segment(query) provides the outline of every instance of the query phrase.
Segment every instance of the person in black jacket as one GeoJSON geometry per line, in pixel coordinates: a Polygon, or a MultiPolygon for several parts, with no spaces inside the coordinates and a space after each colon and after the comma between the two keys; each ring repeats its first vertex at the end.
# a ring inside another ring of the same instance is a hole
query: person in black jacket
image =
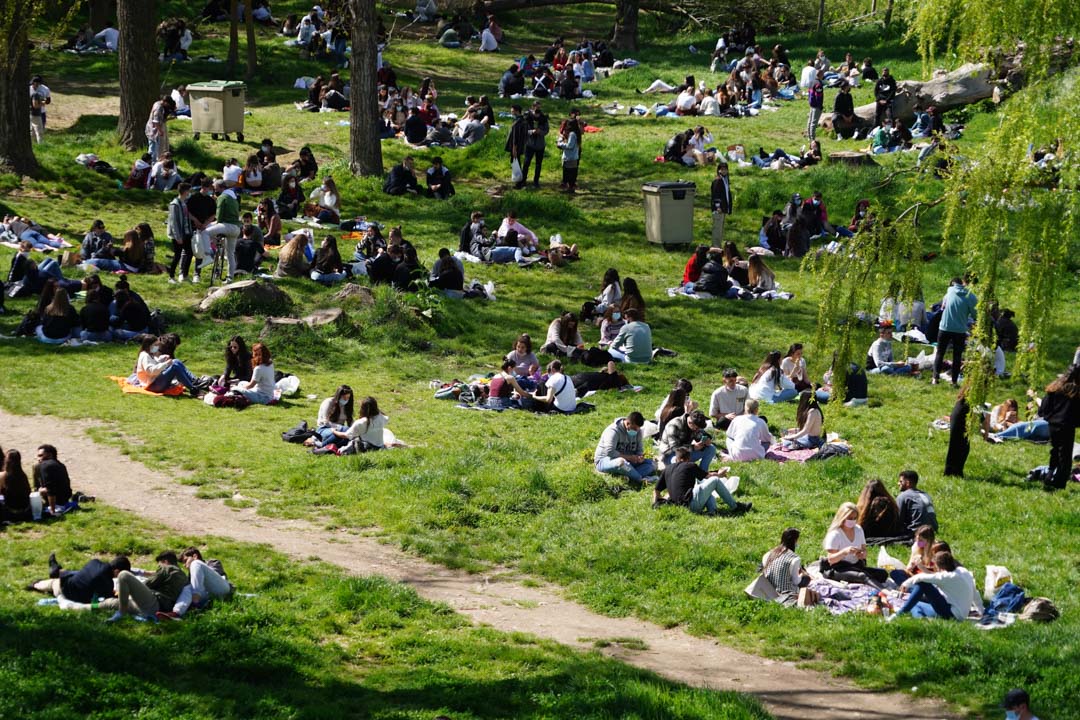
{"type": "Polygon", "coordinates": [[[51,594],[57,597],[61,596],[74,602],[89,603],[101,598],[112,598],[114,594],[113,580],[124,570],[130,571],[131,567],[129,559],[124,556],[118,556],[108,563],[94,558],[78,571],[64,571],[57,561],[54,554],[49,557],[50,578],[29,584],[28,589],[51,594]]]}
{"type": "Polygon", "coordinates": [[[431,159],[432,166],[425,173],[427,187],[432,197],[439,199],[447,199],[455,194],[455,190],[452,182],[451,172],[445,166],[441,157],[437,156],[431,159]]]}
{"type": "Polygon", "coordinates": [[[403,260],[394,269],[392,283],[399,292],[415,292],[418,288],[417,281],[424,278],[427,274],[424,268],[420,264],[415,249],[411,245],[404,247],[403,260]]]}
{"type": "Polygon", "coordinates": [[[881,126],[884,120],[892,117],[892,105],[897,92],[897,85],[888,67],[882,69],[881,75],[874,86],[874,94],[876,106],[875,111],[875,126],[881,126]]]}
{"type": "MultiPolygon", "coordinates": [[[[528,126],[520,105],[515,104],[510,108],[513,119],[508,134],[504,150],[511,156],[511,163],[516,160],[519,164],[523,162],[528,138],[528,126]]],[[[515,189],[521,189],[525,186],[524,171],[521,178],[515,185],[515,189]]]]}
{"type": "Polygon", "coordinates": [[[463,227],[459,234],[459,252],[471,253],[473,240],[477,233],[483,233],[485,228],[484,215],[482,211],[472,211],[469,221],[463,227]]]}
{"type": "Polygon", "coordinates": [[[838,138],[850,138],[856,133],[858,121],[855,111],[850,84],[842,83],[834,101],[832,124],[838,138]]]}
{"type": "Polygon", "coordinates": [[[714,250],[708,253],[707,260],[702,270],[700,278],[695,284],[695,291],[706,292],[716,297],[726,297],[728,292],[732,285],[724,265],[722,253],[714,250]]]}
{"type": "Polygon", "coordinates": [[[717,165],[717,172],[711,187],[711,204],[713,221],[712,234],[712,242],[714,247],[721,247],[723,243],[723,236],[726,217],[732,213],[733,205],[733,196],[730,183],[728,163],[721,161],[717,165]]]}
{"type": "Polygon", "coordinates": [[[539,178],[546,148],[546,138],[550,129],[549,117],[543,112],[540,102],[535,102],[526,117],[527,127],[527,138],[525,144],[524,159],[522,166],[523,179],[527,180],[531,162],[535,158],[536,162],[533,183],[533,187],[539,187],[539,178]]]}
{"type": "Polygon", "coordinates": [[[54,513],[58,505],[65,505],[71,500],[72,494],[70,478],[66,466],[57,459],[57,451],[55,447],[49,444],[43,444],[37,448],[36,458],[39,463],[33,468],[34,490],[40,490],[43,497],[47,502],[50,512],[54,513]]]}
{"type": "Polygon", "coordinates": [[[417,194],[419,190],[418,184],[414,169],[414,159],[410,156],[406,156],[400,164],[394,166],[388,174],[383,185],[384,193],[392,195],[417,194]]]}
{"type": "Polygon", "coordinates": [[[106,342],[112,340],[112,335],[110,326],[108,306],[102,300],[102,293],[97,287],[87,291],[86,301],[79,314],[81,330],[80,339],[84,341],[106,342]]]}
{"type": "Polygon", "coordinates": [[[403,126],[404,135],[407,142],[414,145],[418,145],[424,141],[427,135],[427,125],[420,113],[419,107],[413,107],[403,126]]]}
{"type": "Polygon", "coordinates": [[[403,250],[401,245],[391,245],[368,262],[367,267],[369,279],[373,285],[392,283],[397,265],[402,261],[403,250]]]}
{"type": "Polygon", "coordinates": [[[1073,446],[1076,428],[1080,425],[1080,365],[1073,365],[1046,387],[1046,393],[1040,405],[1039,415],[1049,423],[1051,451],[1050,449],[1049,474],[1044,482],[1047,490],[1066,489],[1072,466],[1073,446]]]}

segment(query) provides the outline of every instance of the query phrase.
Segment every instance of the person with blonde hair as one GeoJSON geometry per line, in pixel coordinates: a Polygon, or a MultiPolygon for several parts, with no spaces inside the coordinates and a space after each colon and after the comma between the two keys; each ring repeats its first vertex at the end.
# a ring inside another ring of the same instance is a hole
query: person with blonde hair
{"type": "Polygon", "coordinates": [[[309,265],[305,253],[305,248],[308,243],[309,237],[305,232],[297,231],[286,237],[286,241],[279,254],[278,266],[274,273],[276,277],[304,277],[308,275],[309,265]]]}
{"type": "Polygon", "coordinates": [[[753,292],[767,292],[776,290],[776,281],[774,271],[767,266],[763,258],[760,254],[751,254],[748,259],[748,277],[750,288],[753,292]]]}
{"type": "Polygon", "coordinates": [[[823,545],[826,555],[822,574],[827,579],[859,584],[868,584],[879,587],[887,581],[888,575],[884,569],[867,566],[867,545],[863,530],[858,523],[859,509],[854,503],[846,502],[841,504],[834,516],[824,540],[823,545]]]}

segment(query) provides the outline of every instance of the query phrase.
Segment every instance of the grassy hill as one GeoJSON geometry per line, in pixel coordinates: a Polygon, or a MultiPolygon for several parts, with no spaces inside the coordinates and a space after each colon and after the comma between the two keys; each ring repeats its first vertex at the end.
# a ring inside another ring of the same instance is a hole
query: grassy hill
{"type": "MultiPolygon", "coordinates": [[[[416,152],[393,140],[382,143],[387,166],[412,153],[422,169],[438,153],[457,177],[458,195],[448,202],[384,196],[378,179],[347,178],[347,114],[297,112],[293,79],[330,70],[300,58],[277,37],[260,30],[261,71],[248,92],[247,145],[192,138],[182,122],[170,122],[170,137],[183,169],[218,172],[228,157],[244,158],[264,135],[293,152],[306,143],[341,187],[345,212],[400,225],[428,265],[442,246],[453,247],[470,210],[482,209],[492,218],[511,208],[543,239],[557,232],[581,247],[582,261],[557,271],[469,266],[467,276],[496,282],[497,302],[438,302],[431,323],[415,318],[416,299],[379,292],[374,308],[352,309],[353,328],[271,336],[276,367],[301,377],[301,394],[276,407],[255,407],[236,415],[194,402],[122,396],[106,375],[128,373],[137,355],[132,347],[55,348],[24,340],[0,342],[0,404],[14,412],[97,418],[97,439],[119,445],[151,466],[180,469],[205,498],[229,498],[238,491],[270,516],[315,518],[335,526],[376,527],[401,546],[454,567],[475,568],[499,562],[562,584],[570,596],[611,615],[633,614],[766,654],[833,670],[867,685],[937,695],[978,713],[994,706],[1006,688],[1023,685],[1059,718],[1080,718],[1070,679],[1080,637],[1075,589],[1080,578],[1080,520],[1069,492],[1049,495],[1023,482],[1027,469],[1046,462],[1047,449],[1029,444],[975,445],[963,480],[941,476],[947,439],[927,426],[952,408],[954,393],[913,378],[871,378],[872,407],[849,412],[826,406],[826,427],[853,442],[854,457],[809,465],[759,463],[735,469],[754,512],[744,517],[707,519],[671,509],[652,511],[648,494],[614,494],[590,463],[597,436],[611,419],[638,408],[649,415],[679,376],[694,381],[693,398],[705,403],[728,365],[751,374],[767,351],[803,341],[813,377],[826,370],[832,349],[813,344],[819,288],[795,260],[769,259],[782,285],[796,296],[789,302],[700,302],[668,297],[664,289],[678,284],[686,257],[644,241],[641,182],[681,178],[697,182],[696,238],[710,237],[706,201],[712,168],[692,170],[653,162],[669,137],[689,124],[681,120],[608,116],[600,104],[642,102],[635,91],[658,77],[674,83],[690,72],[714,85],[706,53],[690,54],[687,46],[712,47],[708,34],[673,34],[646,16],[639,66],[595,84],[596,99],[579,103],[588,122],[604,130],[585,137],[578,196],[558,194],[558,155],[549,147],[541,190],[490,196],[484,190],[509,183],[501,131],[469,149],[416,152]],[[855,497],[867,479],[880,476],[889,484],[907,466],[918,470],[937,507],[942,535],[981,582],[984,564],[1006,565],[1031,594],[1053,597],[1063,617],[1051,626],[1022,625],[988,634],[960,624],[901,622],[885,626],[875,618],[790,610],[746,600],[741,592],[762,554],[790,524],[802,528],[802,559],[813,560],[836,506],[855,497]],[[645,392],[596,396],[597,413],[567,417],[466,412],[431,397],[428,381],[492,371],[520,331],[541,339],[551,318],[595,296],[608,266],[639,281],[656,342],[681,354],[627,373],[645,392]],[[313,422],[319,401],[342,383],[376,398],[410,449],[344,459],[316,458],[278,440],[279,433],[303,418],[313,422]]],[[[37,154],[45,169],[39,180],[0,177],[0,203],[77,239],[101,216],[114,231],[149,220],[159,237],[158,258],[169,255],[164,229],[166,196],[118,191],[114,183],[73,163],[78,152],[93,152],[125,172],[135,157],[115,145],[115,58],[80,58],[37,49],[33,64],[63,103],[88,108],[72,127],[50,132],[37,154]]],[[[601,6],[513,14],[503,19],[514,50],[490,56],[443,49],[411,32],[397,34],[385,54],[408,85],[433,76],[443,112],[462,107],[465,95],[490,94],[513,56],[542,48],[552,35],[603,34],[609,22],[601,6]]],[[[907,155],[885,157],[873,169],[831,165],[781,173],[732,168],[736,207],[726,234],[742,246],[755,244],[762,215],[781,207],[791,193],[821,189],[833,219],[847,219],[859,198],[870,197],[880,216],[898,212],[909,181],[935,189],[938,180],[915,174],[879,188],[889,171],[915,163],[907,155]]],[[[132,284],[184,339],[179,355],[198,373],[219,373],[225,339],[238,332],[253,341],[262,319],[210,320],[190,312],[206,288],[166,285],[165,276],[131,277],[132,284]]],[[[796,62],[823,46],[834,61],[849,49],[909,79],[922,71],[913,49],[870,30],[817,40],[807,37],[762,38],[763,46],[782,40],[796,62]]],[[[717,144],[798,151],[807,108],[798,101],[756,118],[709,120],[717,144]]],[[[927,302],[935,301],[964,263],[943,243],[937,211],[923,218],[924,249],[938,255],[921,268],[927,302]]],[[[1079,287],[1072,283],[1047,341],[1052,368],[1064,366],[1077,342],[1079,287]]],[[[331,306],[333,293],[303,279],[279,282],[304,309],[331,306]]],[[[220,63],[197,61],[162,69],[170,84],[219,77],[220,63]]],[[[997,115],[975,111],[959,149],[974,158],[997,115]]],[[[206,27],[192,54],[224,57],[223,27],[206,27]]],[[[769,424],[783,430],[793,425],[794,405],[768,408],[769,424]]],[[[10,334],[29,301],[8,301],[15,313],[0,318],[0,333],[10,334]]],[[[1003,381],[994,398],[1022,397],[1026,384],[1003,381]]],[[[555,123],[565,115],[565,103],[544,102],[555,123]]],[[[823,139],[826,152],[860,145],[823,139]]],[[[1020,291],[1005,282],[1006,307],[1020,291]]],[[[856,104],[870,97],[866,87],[856,90],[856,104]]],[[[274,3],[278,13],[299,3],[274,3]]],[[[0,247],[0,267],[12,253],[0,247]]]]}

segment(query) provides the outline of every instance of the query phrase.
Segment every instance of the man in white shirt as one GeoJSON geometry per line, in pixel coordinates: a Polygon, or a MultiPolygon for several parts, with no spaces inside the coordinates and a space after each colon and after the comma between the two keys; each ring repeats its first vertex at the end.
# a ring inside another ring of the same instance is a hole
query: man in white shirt
{"type": "Polygon", "coordinates": [[[577,402],[576,391],[573,383],[569,377],[563,374],[561,361],[553,360],[547,367],[549,375],[545,384],[547,393],[543,396],[538,392],[533,396],[534,402],[538,409],[542,411],[549,411],[553,409],[563,413],[571,413],[575,411],[577,402]]]}
{"type": "MultiPolygon", "coordinates": [[[[31,99],[36,93],[40,98],[44,106],[51,104],[51,93],[49,88],[44,84],[40,75],[35,75],[32,79],[29,88],[29,92],[31,99]]],[[[43,129],[46,124],[46,120],[47,108],[42,107],[41,112],[41,125],[43,129]]]]}
{"type": "Polygon", "coordinates": [[[903,375],[910,374],[912,370],[910,365],[905,362],[894,361],[892,348],[893,328],[891,321],[884,321],[879,326],[879,336],[870,347],[868,351],[867,363],[868,373],[875,374],[896,374],[903,375]]]}
{"type": "Polygon", "coordinates": [[[763,459],[768,448],[773,443],[773,438],[765,421],[758,417],[759,407],[758,400],[748,399],[745,403],[745,414],[736,416],[730,423],[726,432],[728,440],[727,445],[727,452],[733,461],[749,461],[763,459]]]}
{"type": "Polygon", "coordinates": [[[716,428],[726,430],[734,419],[745,412],[745,404],[748,397],[748,387],[737,383],[738,374],[734,368],[727,368],[723,374],[723,385],[713,392],[710,401],[709,414],[713,419],[713,423],[716,428]]]}

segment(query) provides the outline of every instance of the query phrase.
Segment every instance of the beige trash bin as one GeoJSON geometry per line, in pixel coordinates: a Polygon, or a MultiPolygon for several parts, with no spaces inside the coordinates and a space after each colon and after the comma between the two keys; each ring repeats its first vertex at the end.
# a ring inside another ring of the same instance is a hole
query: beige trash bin
{"type": "Polygon", "coordinates": [[[692,182],[680,181],[654,181],[643,184],[642,188],[644,199],[646,236],[649,242],[665,245],[685,245],[693,242],[693,221],[696,184],[692,182]]]}
{"type": "Polygon", "coordinates": [[[202,132],[209,132],[215,140],[222,134],[227,141],[229,135],[235,133],[238,141],[243,142],[246,85],[241,81],[219,81],[188,84],[189,99],[194,137],[197,140],[202,132]]]}

